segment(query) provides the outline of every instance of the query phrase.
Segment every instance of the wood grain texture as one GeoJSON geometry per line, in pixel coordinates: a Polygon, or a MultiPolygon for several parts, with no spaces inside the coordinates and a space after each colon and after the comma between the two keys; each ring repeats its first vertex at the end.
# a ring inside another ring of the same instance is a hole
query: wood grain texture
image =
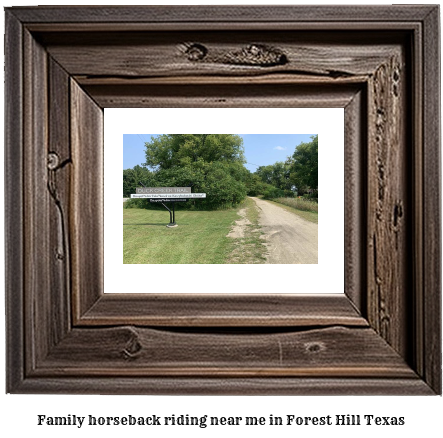
{"type": "MultiPolygon", "coordinates": [[[[284,22],[280,21],[245,22],[225,21],[212,22],[208,21],[196,22],[166,22],[96,22],[46,23],[30,22],[26,23],[27,29],[33,33],[38,34],[46,32],[109,32],[165,32],[224,31],[234,32],[253,31],[257,32],[288,31],[320,32],[345,31],[365,31],[388,32],[394,29],[409,32],[419,31],[421,21],[397,21],[393,22],[385,21],[364,22],[356,21],[288,21],[284,22]]],[[[331,34],[332,39],[337,34],[331,34]]]]}
{"type": "Polygon", "coordinates": [[[71,268],[71,276],[73,315],[74,320],[91,307],[103,292],[103,164],[103,112],[79,86],[71,79],[70,87],[71,153],[73,172],[70,199],[70,238],[72,263],[71,268]]]}
{"type": "Polygon", "coordinates": [[[104,377],[63,377],[28,378],[21,386],[17,388],[16,393],[37,394],[45,393],[58,394],[62,393],[77,394],[128,394],[175,395],[179,394],[196,395],[277,395],[292,396],[296,395],[311,396],[339,395],[349,396],[358,395],[396,395],[407,396],[412,394],[417,395],[434,395],[433,391],[421,379],[382,378],[366,377],[349,378],[277,377],[226,377],[222,378],[186,377],[119,377],[108,378],[104,377]]]}
{"type": "Polygon", "coordinates": [[[48,60],[47,54],[43,47],[36,42],[29,33],[24,32],[24,86],[23,97],[24,119],[32,122],[25,124],[23,133],[25,153],[23,157],[24,169],[24,231],[26,236],[25,255],[25,273],[27,294],[25,302],[26,350],[26,364],[28,371],[34,369],[37,362],[46,356],[49,350],[61,340],[70,329],[70,314],[68,242],[66,212],[66,191],[69,187],[69,174],[64,173],[65,166],[69,161],[69,112],[66,104],[69,94],[66,86],[67,74],[48,60]]]}
{"type": "Polygon", "coordinates": [[[5,209],[8,213],[5,217],[5,279],[6,323],[9,328],[6,332],[6,346],[8,353],[6,357],[6,385],[9,390],[17,388],[22,384],[24,376],[24,357],[25,351],[23,343],[24,335],[24,321],[23,308],[24,296],[23,259],[25,238],[23,234],[23,110],[21,98],[23,94],[23,81],[22,24],[7,10],[5,16],[5,144],[5,209]]]}
{"type": "Polygon", "coordinates": [[[408,277],[409,270],[408,239],[409,195],[411,188],[407,174],[408,152],[405,131],[407,115],[401,108],[405,108],[405,84],[406,79],[404,58],[401,52],[391,56],[386,62],[380,65],[369,82],[368,147],[367,167],[368,171],[368,228],[367,232],[368,246],[368,317],[372,327],[398,351],[405,357],[408,346],[407,338],[408,310],[408,298],[411,281],[408,277]]]}
{"type": "Polygon", "coordinates": [[[49,118],[48,133],[47,166],[47,187],[51,200],[49,210],[50,254],[53,261],[49,266],[51,279],[49,288],[51,295],[51,306],[54,311],[51,319],[54,326],[54,343],[59,342],[70,329],[71,323],[70,301],[71,297],[71,272],[69,222],[70,192],[72,164],[69,132],[70,128],[69,75],[53,59],[48,58],[48,67],[49,86],[48,95],[48,113],[49,118]]]}
{"type": "Polygon", "coordinates": [[[400,21],[417,21],[422,20],[436,7],[431,5],[395,6],[361,6],[355,5],[351,7],[341,6],[251,6],[200,6],[192,8],[175,6],[115,7],[81,7],[75,6],[60,8],[47,6],[33,7],[13,7],[8,9],[21,21],[28,23],[97,23],[145,22],[149,23],[170,22],[176,23],[185,22],[191,22],[195,25],[201,22],[223,22],[228,24],[233,22],[250,23],[261,22],[268,23],[279,22],[350,22],[384,21],[390,23],[400,21]]]}
{"type": "Polygon", "coordinates": [[[277,84],[292,84],[296,83],[300,85],[333,85],[339,83],[342,85],[347,84],[362,84],[367,82],[367,75],[353,75],[340,77],[338,82],[336,77],[318,75],[320,76],[298,73],[283,73],[275,72],[270,75],[266,74],[258,74],[244,77],[233,75],[215,76],[211,75],[205,76],[197,76],[191,75],[184,77],[180,76],[140,77],[114,76],[87,76],[77,75],[73,76],[77,83],[83,87],[93,85],[106,86],[137,85],[155,85],[159,86],[168,85],[236,85],[240,82],[247,84],[258,84],[262,85],[277,84]]]}
{"type": "Polygon", "coordinates": [[[53,349],[32,375],[58,375],[165,376],[169,375],[184,376],[188,375],[211,376],[294,376],[349,377],[356,376],[416,378],[415,374],[395,352],[371,328],[351,329],[343,327],[331,327],[284,332],[268,333],[229,332],[221,331],[215,335],[212,331],[181,331],[159,330],[129,326],[101,329],[75,329],[53,349]]]}
{"type": "Polygon", "coordinates": [[[84,86],[85,91],[101,106],[112,108],[125,107],[164,107],[168,108],[181,107],[243,107],[247,108],[266,107],[270,106],[283,108],[298,107],[342,107],[346,106],[360,87],[356,84],[347,83],[342,86],[327,84],[312,84],[296,86],[292,84],[270,84],[262,85],[238,83],[225,85],[199,85],[195,84],[169,85],[160,86],[156,85],[90,85],[84,86]]]}
{"type": "Polygon", "coordinates": [[[413,149],[413,163],[414,193],[412,202],[413,210],[413,228],[414,237],[412,245],[413,280],[414,284],[414,310],[412,317],[414,322],[412,331],[414,339],[413,344],[414,346],[411,361],[415,369],[420,376],[424,376],[424,332],[423,328],[424,310],[424,301],[425,293],[423,277],[424,273],[423,259],[424,259],[423,249],[425,236],[423,225],[423,213],[424,207],[423,202],[423,138],[424,134],[423,129],[424,116],[423,75],[423,51],[424,45],[422,32],[415,32],[413,40],[413,48],[410,56],[414,58],[414,66],[411,72],[416,79],[412,83],[412,95],[411,97],[412,109],[415,115],[413,123],[411,123],[413,140],[415,146],[413,149]]]}
{"type": "Polygon", "coordinates": [[[24,54],[24,88],[23,92],[24,100],[24,119],[31,122],[24,125],[24,154],[23,158],[24,172],[23,180],[24,186],[24,232],[26,237],[24,259],[25,268],[24,272],[25,284],[27,292],[24,307],[26,350],[26,364],[28,371],[34,369],[38,361],[43,359],[54,344],[53,331],[50,323],[53,311],[52,307],[49,268],[51,261],[49,222],[49,206],[51,201],[47,187],[47,143],[48,133],[47,129],[48,111],[47,69],[47,55],[43,47],[36,42],[29,33],[25,31],[23,36],[24,54]],[[39,118],[42,123],[35,123],[39,118]]]}
{"type": "Polygon", "coordinates": [[[245,77],[276,73],[307,74],[315,77],[334,78],[370,74],[392,53],[394,46],[402,43],[407,36],[405,32],[381,32],[370,35],[354,32],[352,36],[354,45],[351,52],[346,46],[348,36],[340,34],[334,38],[330,32],[319,32],[310,38],[305,32],[283,31],[271,33],[253,32],[205,31],[207,32],[126,32],[124,37],[119,33],[84,33],[73,42],[71,32],[61,32],[37,35],[38,38],[56,60],[74,75],[111,78],[166,77],[197,75],[201,76],[216,75],[241,76],[245,77]],[[275,52],[283,62],[273,62],[275,52]]]}
{"type": "Polygon", "coordinates": [[[13,206],[7,214],[7,382],[9,392],[261,394],[441,394],[440,231],[440,151],[439,82],[438,7],[332,7],[233,7],[7,8],[6,97],[6,176],[15,182],[6,185],[6,206],[13,206]],[[349,297],[235,296],[140,296],[103,295],[102,131],[104,106],[167,107],[273,107],[345,106],[346,138],[346,292],[349,297]]]}
{"type": "Polygon", "coordinates": [[[367,296],[360,291],[367,289],[366,266],[366,252],[365,237],[367,220],[365,213],[367,182],[366,164],[367,157],[366,126],[365,122],[367,118],[367,101],[365,92],[362,88],[345,107],[345,142],[344,161],[345,169],[344,196],[345,202],[344,221],[345,231],[344,236],[345,256],[345,293],[354,304],[363,317],[367,318],[367,296]]]}
{"type": "Polygon", "coordinates": [[[171,327],[296,327],[343,325],[349,327],[367,327],[368,323],[355,309],[344,294],[310,295],[259,295],[255,294],[227,295],[153,294],[104,294],[79,320],[77,326],[96,326],[124,324],[171,327]]]}
{"type": "Polygon", "coordinates": [[[438,55],[440,51],[440,39],[431,36],[438,33],[440,16],[438,8],[434,8],[426,18],[425,25],[424,40],[426,40],[423,67],[424,89],[423,101],[427,103],[424,107],[423,131],[424,141],[423,174],[424,178],[423,189],[424,202],[423,221],[423,269],[424,297],[421,323],[423,324],[423,337],[424,375],[426,380],[433,389],[441,393],[442,388],[441,373],[442,368],[441,345],[442,335],[441,326],[441,193],[435,188],[441,188],[441,127],[440,101],[441,97],[440,74],[440,63],[438,55]]]}

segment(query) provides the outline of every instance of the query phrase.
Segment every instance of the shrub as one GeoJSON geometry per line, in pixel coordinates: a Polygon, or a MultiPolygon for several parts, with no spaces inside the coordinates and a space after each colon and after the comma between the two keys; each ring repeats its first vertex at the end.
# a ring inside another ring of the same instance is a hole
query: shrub
{"type": "Polygon", "coordinates": [[[278,188],[273,186],[268,186],[270,187],[267,187],[263,195],[264,199],[270,199],[279,198],[284,196],[284,191],[278,188]]]}

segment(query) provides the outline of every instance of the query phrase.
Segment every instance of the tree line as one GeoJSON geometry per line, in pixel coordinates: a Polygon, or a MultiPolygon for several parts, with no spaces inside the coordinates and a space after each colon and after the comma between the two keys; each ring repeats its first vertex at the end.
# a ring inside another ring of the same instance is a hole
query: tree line
{"type": "MultiPolygon", "coordinates": [[[[299,194],[308,191],[316,193],[318,185],[318,136],[313,136],[311,142],[298,145],[294,152],[286,161],[259,167],[253,174],[245,166],[246,161],[244,155],[243,140],[240,136],[231,134],[164,134],[145,142],[145,153],[146,161],[142,166],[138,165],[131,169],[123,169],[123,197],[129,197],[139,186],[154,187],[192,187],[193,192],[207,193],[206,199],[184,203],[186,207],[208,209],[228,208],[236,205],[248,195],[253,196],[262,195],[267,198],[285,196],[289,197],[294,196],[295,187],[299,194]]],[[[150,204],[145,200],[137,200],[137,205],[146,207],[150,204]]]]}
{"type": "Polygon", "coordinates": [[[260,166],[252,176],[254,183],[251,188],[257,195],[262,195],[266,198],[287,197],[293,197],[296,195],[309,195],[309,197],[316,199],[318,195],[318,135],[311,136],[311,142],[303,142],[298,145],[292,155],[288,157],[284,162],[280,161],[270,165],[264,166],[260,166]],[[268,186],[262,186],[263,183],[268,186]]]}

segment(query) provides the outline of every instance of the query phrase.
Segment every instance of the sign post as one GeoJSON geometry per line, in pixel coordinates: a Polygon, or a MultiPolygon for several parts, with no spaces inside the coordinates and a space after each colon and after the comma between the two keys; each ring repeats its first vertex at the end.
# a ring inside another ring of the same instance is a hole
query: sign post
{"type": "Polygon", "coordinates": [[[170,223],[166,226],[170,228],[178,226],[175,221],[175,202],[185,202],[190,199],[202,199],[206,198],[206,193],[191,193],[191,187],[138,187],[136,190],[136,194],[131,194],[131,198],[145,199],[149,199],[150,203],[160,203],[170,212],[170,223]],[[167,203],[172,203],[172,210],[165,204],[167,203]]]}

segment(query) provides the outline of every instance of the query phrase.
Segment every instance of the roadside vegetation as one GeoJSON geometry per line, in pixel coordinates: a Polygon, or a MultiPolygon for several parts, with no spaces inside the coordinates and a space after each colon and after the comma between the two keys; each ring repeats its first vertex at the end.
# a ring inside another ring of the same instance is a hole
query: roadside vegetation
{"type": "Polygon", "coordinates": [[[182,210],[176,213],[176,221],[179,227],[171,228],[165,227],[169,222],[169,213],[165,210],[151,210],[135,208],[123,208],[123,264],[215,264],[238,263],[264,263],[265,259],[266,248],[263,244],[258,219],[258,212],[254,202],[250,199],[246,199],[239,207],[215,211],[196,211],[182,210]],[[236,227],[238,234],[229,235],[236,227]],[[236,221],[242,221],[241,225],[236,226],[236,221]]]}
{"type": "Polygon", "coordinates": [[[301,217],[312,222],[318,223],[318,136],[311,136],[312,141],[308,143],[302,143],[297,146],[293,154],[287,158],[286,162],[279,162],[266,166],[259,167],[255,173],[251,175],[250,182],[248,189],[248,195],[255,196],[284,205],[301,217]]]}
{"type": "Polygon", "coordinates": [[[318,203],[314,201],[304,198],[299,197],[295,198],[277,198],[273,199],[275,202],[286,205],[295,209],[309,212],[313,212],[318,214],[318,203]]]}
{"type": "Polygon", "coordinates": [[[296,214],[302,218],[309,221],[314,223],[318,223],[318,203],[304,199],[300,198],[276,198],[268,201],[277,203],[288,211],[296,214]]]}

